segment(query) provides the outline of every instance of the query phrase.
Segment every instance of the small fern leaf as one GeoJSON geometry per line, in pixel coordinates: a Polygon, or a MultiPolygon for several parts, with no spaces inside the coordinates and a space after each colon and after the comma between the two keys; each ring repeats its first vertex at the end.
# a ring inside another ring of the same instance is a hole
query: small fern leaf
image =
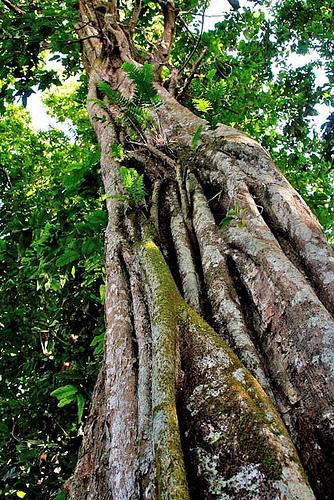
{"type": "Polygon", "coordinates": [[[157,106],[160,102],[160,98],[153,84],[153,65],[146,63],[141,66],[142,67],[137,67],[132,63],[125,62],[122,67],[122,68],[133,82],[135,86],[135,91],[133,99],[133,102],[138,105],[142,106],[146,105],[151,106],[157,106]]]}
{"type": "Polygon", "coordinates": [[[110,85],[110,84],[104,81],[101,81],[97,83],[97,87],[107,98],[110,104],[119,106],[123,108],[126,107],[129,102],[118,90],[114,90],[110,85]]]}

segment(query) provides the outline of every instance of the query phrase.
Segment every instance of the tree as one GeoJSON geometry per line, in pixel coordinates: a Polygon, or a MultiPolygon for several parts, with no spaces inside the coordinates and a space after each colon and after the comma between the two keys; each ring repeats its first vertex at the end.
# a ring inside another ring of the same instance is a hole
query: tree
{"type": "MultiPolygon", "coordinates": [[[[101,149],[101,167],[108,213],[106,236],[106,290],[105,303],[106,333],[104,357],[94,393],[78,463],[65,488],[70,498],[185,498],[196,495],[207,498],[314,498],[303,469],[307,472],[314,492],[320,498],[332,497],[332,367],[331,334],[333,330],[333,254],[315,217],[274,165],[264,148],[239,130],[223,125],[211,129],[208,122],[180,104],[200,63],[196,63],[184,81],[169,61],[178,11],[172,2],[134,2],[133,10],[118,9],[114,2],[79,1],[81,23],[76,26],[82,45],[82,54],[88,81],[88,113],[101,149]],[[138,26],[162,13],[164,23],[160,36],[146,59],[137,46],[138,26]],[[170,71],[163,83],[163,69],[170,71]]],[[[209,104],[198,96],[197,105],[202,112],[209,104]]],[[[184,2],[183,8],[195,8],[192,2],[184,2]]]]}

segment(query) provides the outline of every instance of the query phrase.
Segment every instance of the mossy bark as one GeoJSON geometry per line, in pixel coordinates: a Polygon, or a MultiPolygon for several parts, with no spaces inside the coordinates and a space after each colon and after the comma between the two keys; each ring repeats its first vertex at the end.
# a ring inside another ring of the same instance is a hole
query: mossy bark
{"type": "MultiPolygon", "coordinates": [[[[166,345],[158,343],[159,359],[156,363],[157,370],[153,377],[157,377],[161,394],[168,394],[172,388],[182,402],[179,410],[183,420],[184,443],[187,455],[190,492],[194,495],[201,491],[204,498],[223,498],[224,494],[231,498],[258,498],[265,492],[268,498],[314,498],[297,454],[286,429],[275,407],[261,387],[217,333],[182,298],[158,247],[151,240],[144,242],[140,254],[140,260],[150,294],[149,299],[152,321],[169,338],[166,345]],[[178,338],[181,343],[181,358],[179,367],[175,350],[178,346],[178,338]]],[[[170,449],[163,443],[168,457],[174,457],[174,441],[170,449]]],[[[174,417],[174,404],[169,409],[174,417]]],[[[184,462],[180,453],[179,464],[184,462]]],[[[167,498],[180,498],[172,495],[167,498]]]]}

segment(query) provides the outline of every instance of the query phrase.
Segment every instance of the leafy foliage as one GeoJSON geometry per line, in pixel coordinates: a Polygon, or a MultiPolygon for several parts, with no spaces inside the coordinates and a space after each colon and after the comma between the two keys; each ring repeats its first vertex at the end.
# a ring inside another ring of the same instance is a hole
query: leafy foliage
{"type": "Polygon", "coordinates": [[[79,425],[82,421],[82,419],[85,403],[85,399],[83,395],[79,392],[78,387],[68,384],[69,385],[62,386],[57,389],[52,391],[50,395],[56,397],[58,400],[58,407],[61,408],[71,403],[76,402],[78,410],[78,419],[79,425]]]}
{"type": "Polygon", "coordinates": [[[122,160],[124,156],[124,152],[123,147],[121,144],[112,144],[110,150],[111,156],[120,160],[122,160]]]}
{"type": "Polygon", "coordinates": [[[193,104],[194,102],[195,109],[202,113],[206,114],[208,111],[213,109],[211,102],[209,100],[200,98],[195,98],[197,99],[193,99],[193,104]]]}
{"type": "Polygon", "coordinates": [[[234,221],[238,222],[237,223],[238,227],[243,228],[246,224],[246,209],[241,207],[239,202],[236,202],[233,207],[234,208],[229,209],[225,217],[220,221],[219,226],[222,229],[226,228],[234,221]]]}
{"type": "Polygon", "coordinates": [[[27,498],[49,498],[57,491],[75,463],[83,412],[96,378],[101,352],[96,345],[103,343],[104,324],[100,289],[104,281],[103,256],[103,232],[106,221],[106,214],[99,200],[100,181],[97,172],[99,154],[87,118],[78,88],[65,96],[53,92],[48,98],[51,108],[60,109],[77,120],[71,123],[76,130],[76,137],[69,139],[61,131],[34,132],[31,128],[28,116],[21,108],[9,106],[0,123],[1,136],[0,163],[7,165],[10,185],[1,176],[2,188],[0,208],[0,333],[1,337],[0,418],[1,423],[0,456],[1,477],[0,496],[5,497],[24,492],[27,498]],[[73,385],[77,390],[58,407],[50,394],[54,389],[73,385]]]}
{"type": "Polygon", "coordinates": [[[125,62],[122,67],[122,68],[128,76],[133,82],[135,86],[133,98],[132,97],[133,102],[139,106],[146,106],[151,107],[160,105],[160,98],[153,84],[153,65],[146,63],[141,66],[142,67],[137,67],[132,63],[125,62]]]}
{"type": "Polygon", "coordinates": [[[143,175],[140,175],[134,168],[130,168],[122,166],[120,169],[120,173],[123,187],[126,193],[124,199],[130,207],[136,207],[142,203],[146,195],[146,193],[143,179],[143,175]]]}
{"type": "MultiPolygon", "coordinates": [[[[141,67],[137,67],[131,63],[124,63],[122,67],[134,84],[133,96],[129,99],[123,96],[120,91],[113,89],[108,82],[101,81],[97,83],[98,90],[107,98],[108,104],[117,106],[122,110],[122,114],[119,116],[118,121],[120,125],[126,126],[133,132],[138,133],[141,129],[145,129],[152,121],[151,115],[149,109],[159,106],[160,98],[156,90],[153,85],[153,66],[150,64],[145,64],[141,67]]],[[[95,103],[108,110],[108,106],[102,99],[94,99],[95,103]]]]}
{"type": "MultiPolygon", "coordinates": [[[[333,161],[333,132],[321,133],[319,125],[313,124],[320,105],[322,110],[327,106],[329,118],[334,100],[332,80],[333,32],[328,25],[333,22],[333,12],[331,2],[301,2],[293,0],[287,2],[248,2],[246,8],[228,14],[216,25],[215,30],[203,33],[198,48],[198,55],[205,46],[207,51],[200,68],[195,74],[188,91],[183,95],[183,103],[207,119],[213,128],[222,123],[241,129],[259,141],[269,152],[276,163],[303,197],[319,219],[329,240],[334,244],[333,161]],[[318,83],[319,75],[323,75],[322,82],[318,83]]],[[[174,46],[173,53],[174,62],[182,67],[183,47],[195,42],[196,35],[190,35],[184,27],[174,46]]],[[[184,71],[185,82],[192,68],[190,63],[184,71]]]]}

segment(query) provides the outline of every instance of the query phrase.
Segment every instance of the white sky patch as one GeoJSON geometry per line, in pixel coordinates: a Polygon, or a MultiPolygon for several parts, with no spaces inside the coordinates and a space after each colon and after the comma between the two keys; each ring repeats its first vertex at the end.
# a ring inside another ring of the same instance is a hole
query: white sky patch
{"type": "MultiPolygon", "coordinates": [[[[71,123],[66,121],[62,123],[52,117],[47,113],[47,109],[42,100],[43,96],[43,92],[34,87],[34,92],[27,100],[27,109],[31,116],[33,128],[37,131],[46,131],[54,128],[60,130],[67,135],[70,140],[74,140],[73,130],[71,130],[71,123]]],[[[61,79],[64,69],[60,61],[52,61],[48,60],[45,65],[46,70],[55,70],[61,79]]],[[[49,57],[53,56],[51,53],[49,57]]]]}
{"type": "Polygon", "coordinates": [[[52,128],[57,128],[64,131],[66,133],[68,128],[64,126],[64,124],[60,123],[55,119],[48,115],[46,106],[42,102],[43,93],[35,88],[35,92],[28,98],[27,105],[27,109],[30,113],[32,120],[32,125],[35,130],[48,130],[52,128]]]}
{"type": "MultiPolygon", "coordinates": [[[[208,31],[214,29],[216,23],[220,22],[224,18],[224,13],[230,10],[233,10],[228,1],[226,0],[213,0],[210,5],[206,10],[205,15],[204,27],[204,31],[208,31]]],[[[239,0],[240,6],[241,8],[246,6],[249,0],[239,0]]]]}

